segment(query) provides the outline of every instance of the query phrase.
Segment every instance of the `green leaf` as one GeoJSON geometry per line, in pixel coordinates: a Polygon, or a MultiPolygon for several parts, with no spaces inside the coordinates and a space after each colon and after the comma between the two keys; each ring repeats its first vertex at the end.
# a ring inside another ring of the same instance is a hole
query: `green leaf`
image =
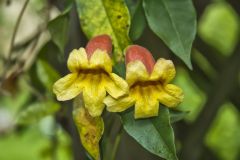
{"type": "Polygon", "coordinates": [[[138,6],[140,0],[135,1],[137,0],[125,0],[125,2],[127,6],[131,16],[132,18],[135,13],[138,6]]]}
{"type": "Polygon", "coordinates": [[[46,61],[53,66],[53,68],[59,69],[60,68],[64,65],[66,64],[66,60],[62,54],[58,54],[60,53],[60,49],[57,46],[53,41],[48,41],[40,50],[38,56],[40,58],[46,61]]]}
{"type": "Polygon", "coordinates": [[[28,125],[26,124],[31,124],[37,122],[44,117],[55,113],[60,109],[60,105],[58,103],[50,101],[46,101],[48,102],[37,102],[30,104],[27,108],[20,112],[17,118],[17,124],[28,125]]]}
{"type": "Polygon", "coordinates": [[[35,82],[31,84],[31,85],[40,92],[43,93],[47,92],[48,94],[52,94],[52,88],[51,84],[53,84],[55,80],[56,80],[60,77],[58,73],[63,70],[61,70],[63,65],[67,62],[64,61],[63,55],[59,54],[60,52],[59,48],[56,45],[56,44],[51,41],[50,41],[43,45],[38,54],[38,58],[34,64],[30,69],[28,73],[29,73],[29,77],[31,82],[35,82]],[[58,71],[55,69],[59,69],[58,71]]]}
{"type": "Polygon", "coordinates": [[[144,0],[143,6],[144,8],[146,17],[149,25],[153,32],[164,41],[164,42],[173,52],[175,54],[181,59],[182,59],[189,68],[192,69],[191,60],[190,61],[192,44],[196,34],[196,14],[191,0],[144,0]]]}
{"type": "Polygon", "coordinates": [[[49,30],[52,37],[53,42],[57,45],[61,52],[62,53],[64,53],[64,49],[66,44],[68,40],[69,24],[69,16],[68,14],[71,9],[72,5],[72,1],[68,1],[66,5],[65,9],[62,14],[61,14],[57,17],[49,22],[48,26],[48,30],[49,30]]]}
{"type": "Polygon", "coordinates": [[[121,59],[123,55],[123,51],[127,45],[129,45],[130,41],[128,36],[130,23],[130,17],[128,9],[123,0],[87,0],[89,1],[83,0],[76,0],[77,4],[77,9],[79,14],[80,20],[81,25],[84,32],[89,39],[95,36],[102,34],[106,34],[110,35],[113,41],[114,49],[114,57],[117,61],[121,59]]]}
{"type": "Polygon", "coordinates": [[[152,153],[160,157],[164,158],[168,160],[177,160],[175,147],[174,142],[174,133],[172,128],[170,124],[170,120],[169,111],[166,107],[161,106],[159,109],[159,113],[158,117],[151,118],[145,119],[135,120],[133,116],[133,111],[124,113],[121,115],[124,127],[124,128],[130,136],[131,136],[141,145],[146,149],[152,153]]]}
{"type": "Polygon", "coordinates": [[[218,111],[216,116],[212,122],[210,127],[205,136],[204,144],[215,154],[220,158],[218,159],[227,160],[239,160],[240,142],[239,135],[240,137],[240,127],[239,123],[240,119],[239,111],[236,106],[235,106],[231,103],[226,103],[221,106],[220,107],[218,111]]]}
{"type": "Polygon", "coordinates": [[[49,92],[52,92],[52,87],[55,82],[60,78],[60,76],[57,71],[53,68],[45,61],[41,59],[38,59],[36,63],[36,73],[38,78],[43,85],[47,88],[49,92]]]}
{"type": "Polygon", "coordinates": [[[48,28],[52,37],[53,42],[57,45],[61,52],[62,53],[64,53],[64,50],[67,40],[69,28],[69,19],[67,14],[66,14],[59,16],[53,20],[49,22],[48,28]]]}
{"type": "Polygon", "coordinates": [[[117,74],[123,78],[125,78],[126,70],[125,62],[121,61],[117,63],[113,66],[113,72],[117,74]]]}
{"type": "Polygon", "coordinates": [[[170,110],[170,122],[173,123],[174,123],[181,120],[185,118],[185,116],[190,112],[186,111],[172,110],[170,110]]]}
{"type": "Polygon", "coordinates": [[[208,5],[203,14],[199,22],[199,36],[206,42],[212,46],[216,49],[221,53],[227,56],[230,56],[238,42],[239,36],[239,18],[237,14],[230,4],[227,4],[229,3],[222,1],[224,2],[217,3],[213,3],[210,5],[208,5]]]}
{"type": "Polygon", "coordinates": [[[139,39],[143,32],[146,26],[146,20],[144,12],[142,5],[142,1],[139,1],[138,5],[132,18],[131,23],[130,32],[129,34],[131,39],[134,41],[138,39],[139,39]]]}

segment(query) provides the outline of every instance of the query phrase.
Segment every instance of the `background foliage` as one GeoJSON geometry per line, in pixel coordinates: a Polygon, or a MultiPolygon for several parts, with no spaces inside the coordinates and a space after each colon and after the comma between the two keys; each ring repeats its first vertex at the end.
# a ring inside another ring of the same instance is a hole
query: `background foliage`
{"type": "MultiPolygon", "coordinates": [[[[240,86],[240,55],[239,28],[240,4],[238,0],[130,0],[121,1],[100,0],[94,1],[72,0],[0,0],[0,75],[1,79],[0,98],[0,160],[70,160],[89,159],[80,143],[79,137],[72,118],[72,102],[57,103],[52,91],[52,85],[59,77],[67,73],[66,61],[69,53],[72,49],[81,47],[86,45],[88,39],[95,35],[107,32],[112,36],[114,43],[114,60],[121,61],[121,51],[129,44],[139,44],[149,49],[155,58],[163,57],[172,59],[177,69],[177,76],[174,83],[183,88],[185,96],[184,102],[177,108],[183,112],[174,111],[161,108],[161,115],[155,118],[138,121],[134,121],[131,111],[120,114],[122,115],[104,113],[105,130],[101,144],[103,160],[128,160],[132,159],[157,160],[159,156],[168,159],[176,159],[176,155],[182,160],[219,160],[240,160],[240,96],[239,92],[240,86]],[[175,134],[175,141],[173,137],[173,129],[175,134]],[[124,126],[120,125],[122,120],[124,126]]],[[[114,68],[115,72],[123,76],[125,71],[123,65],[120,61],[114,68]]]]}

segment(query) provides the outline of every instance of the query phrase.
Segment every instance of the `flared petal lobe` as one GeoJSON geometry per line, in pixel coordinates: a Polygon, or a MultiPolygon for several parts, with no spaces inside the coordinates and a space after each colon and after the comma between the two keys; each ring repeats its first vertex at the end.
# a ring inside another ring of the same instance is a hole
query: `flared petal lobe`
{"type": "Polygon", "coordinates": [[[162,86],[162,88],[158,97],[159,102],[163,104],[168,107],[175,107],[180,103],[183,101],[184,95],[182,89],[176,86],[177,85],[170,84],[166,84],[168,85],[162,86]]]}
{"type": "Polygon", "coordinates": [[[82,69],[86,69],[88,66],[88,61],[86,52],[84,48],[80,48],[79,50],[74,49],[70,54],[67,62],[68,69],[72,72],[77,72],[82,69]]]}
{"type": "Polygon", "coordinates": [[[93,69],[99,70],[102,69],[106,71],[107,73],[111,73],[112,71],[112,62],[110,57],[107,52],[99,49],[96,49],[95,51],[90,58],[90,59],[87,58],[87,54],[84,48],[80,48],[79,50],[74,49],[70,54],[67,62],[69,70],[72,72],[77,72],[84,71],[84,69],[88,70],[93,69]]]}
{"type": "Polygon", "coordinates": [[[127,64],[126,71],[126,80],[129,85],[130,86],[131,86],[135,83],[139,81],[147,81],[149,78],[149,74],[146,69],[146,68],[142,62],[137,60],[136,61],[130,62],[127,64]]]}
{"type": "Polygon", "coordinates": [[[77,73],[71,73],[60,79],[56,82],[55,83],[53,87],[53,91],[56,95],[58,100],[60,101],[64,101],[69,100],[77,96],[82,90],[84,86],[83,85],[81,82],[81,81],[83,77],[77,73]]]}
{"type": "Polygon", "coordinates": [[[120,112],[124,111],[134,105],[135,101],[135,100],[128,96],[124,96],[120,98],[116,99],[112,98],[114,97],[108,96],[104,99],[104,103],[106,104],[107,108],[108,111],[111,112],[120,112]]]}
{"type": "Polygon", "coordinates": [[[97,49],[93,54],[90,59],[90,64],[89,68],[92,69],[100,69],[98,70],[102,69],[106,71],[107,73],[111,73],[112,71],[112,61],[110,57],[107,53],[106,51],[103,51],[99,49],[97,49]]]}
{"type": "Polygon", "coordinates": [[[127,82],[117,75],[113,73],[110,73],[109,77],[106,77],[105,80],[105,87],[107,92],[114,98],[118,98],[128,93],[128,89],[129,90],[127,82]]]}
{"type": "Polygon", "coordinates": [[[161,81],[162,84],[166,84],[170,82],[175,76],[176,73],[174,65],[172,61],[171,60],[167,60],[162,58],[160,58],[156,63],[154,67],[153,71],[150,78],[152,80],[156,80],[161,81]]]}

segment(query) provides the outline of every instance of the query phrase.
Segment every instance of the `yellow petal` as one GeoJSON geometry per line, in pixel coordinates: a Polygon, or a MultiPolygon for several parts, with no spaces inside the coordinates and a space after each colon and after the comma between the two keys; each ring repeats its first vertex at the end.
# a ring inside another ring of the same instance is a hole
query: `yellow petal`
{"type": "Polygon", "coordinates": [[[83,93],[83,95],[85,106],[90,114],[90,115],[94,117],[99,116],[102,114],[104,108],[103,99],[104,99],[106,95],[106,91],[103,82],[103,75],[101,74],[89,74],[86,76],[86,80],[85,87],[83,93]]]}
{"type": "Polygon", "coordinates": [[[90,66],[92,69],[96,69],[101,68],[105,70],[106,72],[111,73],[112,71],[112,62],[110,56],[106,53],[108,52],[97,49],[92,55],[90,59],[90,66]]]}
{"type": "Polygon", "coordinates": [[[74,108],[73,115],[76,126],[77,126],[80,137],[82,144],[88,153],[96,160],[100,160],[100,154],[99,143],[103,133],[104,129],[104,123],[102,118],[100,117],[92,117],[84,107],[84,105],[82,102],[81,97],[77,97],[74,102],[74,108]]]}
{"type": "Polygon", "coordinates": [[[117,75],[113,73],[112,74],[111,72],[110,77],[106,77],[105,79],[106,83],[105,81],[105,86],[106,90],[112,97],[117,98],[121,96],[123,96],[123,95],[128,93],[128,85],[126,81],[117,75]]]}
{"type": "Polygon", "coordinates": [[[115,99],[110,96],[106,97],[104,100],[105,105],[106,103],[107,109],[110,112],[121,112],[125,110],[134,105],[135,101],[131,97],[127,96],[122,97],[118,99],[115,99]]]}
{"type": "Polygon", "coordinates": [[[162,58],[158,60],[155,65],[153,71],[151,75],[151,80],[157,80],[161,79],[160,80],[163,84],[167,84],[168,83],[174,78],[176,73],[174,65],[172,61],[170,60],[166,60],[162,58]]]}
{"type": "Polygon", "coordinates": [[[134,84],[135,82],[140,81],[144,81],[148,80],[149,76],[148,72],[147,72],[146,68],[142,62],[138,60],[132,62],[130,62],[127,64],[126,73],[126,79],[129,85],[130,86],[134,84]]]}
{"type": "Polygon", "coordinates": [[[58,100],[61,101],[69,100],[77,96],[82,90],[84,86],[81,83],[83,77],[82,76],[77,74],[78,73],[71,73],[60,79],[53,85],[53,91],[56,95],[58,100]]]}
{"type": "Polygon", "coordinates": [[[146,118],[154,116],[157,116],[158,114],[159,107],[159,103],[154,94],[155,92],[154,88],[151,85],[150,87],[148,86],[145,87],[141,86],[136,86],[134,91],[133,92],[133,96],[136,98],[135,111],[134,117],[137,119],[138,118],[146,118]]]}
{"type": "Polygon", "coordinates": [[[76,72],[83,68],[87,68],[88,66],[88,61],[86,52],[84,48],[80,48],[79,50],[74,49],[70,54],[67,62],[68,67],[71,72],[76,72]]]}
{"type": "Polygon", "coordinates": [[[182,102],[184,97],[182,89],[178,87],[177,86],[172,84],[168,84],[168,85],[162,87],[161,91],[158,98],[160,103],[161,103],[169,107],[174,107],[178,105],[178,104],[182,102]]]}

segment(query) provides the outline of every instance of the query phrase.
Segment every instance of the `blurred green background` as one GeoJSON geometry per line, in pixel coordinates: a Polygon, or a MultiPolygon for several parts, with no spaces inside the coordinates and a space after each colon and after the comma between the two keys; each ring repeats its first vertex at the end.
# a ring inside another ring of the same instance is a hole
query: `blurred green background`
{"type": "MultiPolygon", "coordinates": [[[[75,6],[70,12],[69,25],[66,29],[66,45],[63,53],[51,40],[48,28],[48,22],[60,14],[64,6],[61,0],[30,0],[21,20],[12,51],[12,62],[6,62],[12,37],[17,19],[24,4],[25,0],[0,0],[0,73],[1,77],[0,112],[0,160],[72,160],[87,159],[81,145],[71,117],[71,102],[57,103],[50,87],[60,76],[67,74],[66,61],[70,50],[86,45],[86,38],[80,28],[75,6]],[[39,114],[34,114],[37,110],[39,114]]],[[[177,66],[177,76],[174,82],[184,90],[185,98],[179,109],[189,112],[183,120],[174,124],[177,148],[179,159],[191,160],[191,154],[199,154],[198,160],[240,160],[240,154],[240,68],[238,64],[240,60],[240,24],[240,0],[193,0],[197,15],[197,35],[193,45],[192,56],[193,70],[189,70],[178,58],[174,56],[161,40],[153,34],[142,20],[139,27],[143,27],[143,33],[134,42],[147,48],[154,53],[154,58],[163,57],[172,59],[177,66]]],[[[124,132],[117,153],[117,159],[122,160],[142,159],[146,160],[159,159],[146,151],[124,132]]],[[[130,10],[138,0],[126,1],[130,10]]]]}

